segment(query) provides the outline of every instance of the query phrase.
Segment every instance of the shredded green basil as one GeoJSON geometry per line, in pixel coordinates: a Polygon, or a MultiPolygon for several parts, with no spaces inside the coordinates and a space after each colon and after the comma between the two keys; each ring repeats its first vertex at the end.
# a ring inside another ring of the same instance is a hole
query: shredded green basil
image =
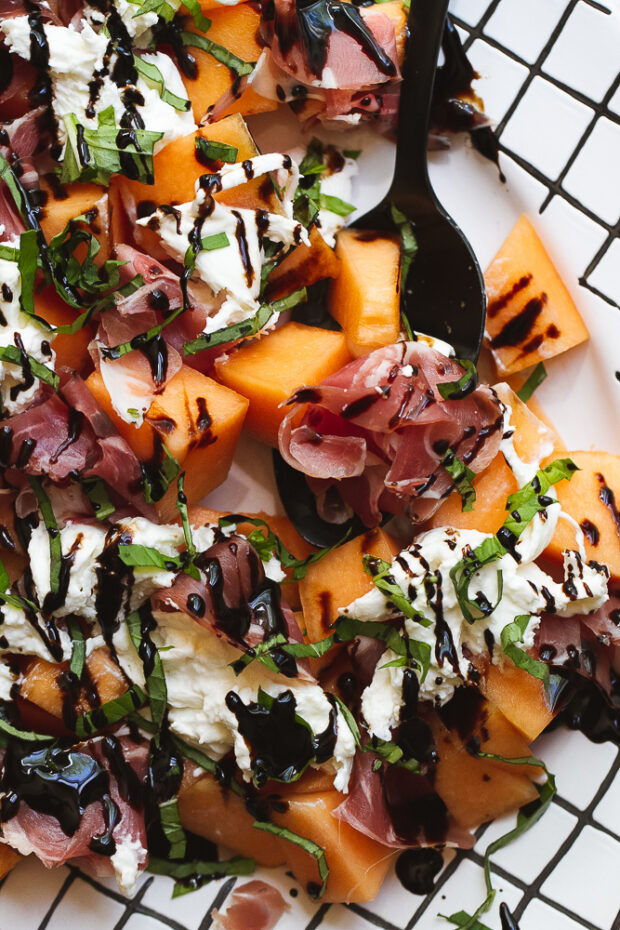
{"type": "Polygon", "coordinates": [[[181,558],[166,555],[154,548],[138,544],[120,544],[118,547],[118,553],[119,557],[124,564],[131,567],[141,567],[156,568],[161,570],[172,571],[179,570],[182,566],[181,558]]]}
{"type": "Polygon", "coordinates": [[[126,621],[129,634],[135,648],[143,662],[144,667],[146,688],[153,722],[159,732],[165,718],[167,703],[167,690],[163,666],[159,652],[154,645],[150,636],[150,610],[146,604],[146,608],[134,611],[127,616],[126,621]]]}
{"type": "Polygon", "coordinates": [[[543,362],[539,362],[536,366],[522,386],[516,393],[520,400],[525,403],[529,400],[540,385],[547,377],[547,371],[543,362]]]}
{"type": "Polygon", "coordinates": [[[281,669],[277,662],[277,655],[285,654],[294,658],[320,658],[331,649],[335,642],[335,636],[331,636],[316,643],[289,643],[286,637],[281,633],[276,635],[253,647],[230,664],[234,671],[238,675],[255,660],[259,661],[275,673],[280,673],[281,669]]]}
{"type": "Polygon", "coordinates": [[[16,346],[9,345],[7,346],[0,346],[0,361],[14,364],[28,370],[33,375],[43,382],[51,386],[57,392],[59,384],[59,376],[52,370],[32,356],[22,351],[16,346]]]}
{"type": "Polygon", "coordinates": [[[321,884],[316,894],[316,898],[321,898],[326,889],[330,871],[328,865],[324,849],[310,839],[300,836],[286,828],[267,821],[255,821],[253,824],[254,828],[270,833],[295,845],[301,848],[316,860],[321,884]]]}
{"type": "Polygon", "coordinates": [[[185,858],[187,847],[187,837],[181,823],[177,797],[174,797],[158,804],[162,830],[169,844],[168,857],[172,860],[177,860],[185,858]]]}
{"type": "Polygon", "coordinates": [[[145,499],[147,503],[152,503],[161,500],[174,480],[180,472],[180,466],[178,461],[169,451],[165,443],[161,444],[162,459],[158,465],[156,475],[149,474],[143,466],[143,478],[145,499]]]}
{"type": "Polygon", "coordinates": [[[341,217],[347,217],[355,211],[356,207],[340,198],[334,196],[321,193],[320,196],[320,208],[325,209],[341,217]]]}
{"type": "Polygon", "coordinates": [[[476,492],[473,486],[472,482],[475,477],[475,473],[462,462],[450,448],[441,459],[441,464],[450,475],[461,498],[462,504],[462,512],[467,512],[472,511],[476,498],[476,492]]]}
{"type": "Polygon", "coordinates": [[[363,555],[363,569],[368,574],[377,588],[388,597],[392,605],[406,617],[417,621],[421,626],[428,627],[433,622],[413,608],[410,600],[405,596],[400,587],[396,582],[391,574],[392,566],[389,562],[369,555],[363,555]]]}
{"type": "Polygon", "coordinates": [[[461,910],[461,911],[456,912],[450,916],[438,915],[456,926],[460,928],[469,927],[469,930],[491,930],[488,926],[475,919],[465,911],[461,910]],[[473,923],[470,922],[474,919],[473,923]]]}
{"type": "Polygon", "coordinates": [[[115,512],[115,508],[110,499],[107,487],[103,479],[92,478],[82,479],[82,486],[88,498],[94,513],[98,521],[104,521],[115,512]]]}
{"type": "Polygon", "coordinates": [[[213,161],[217,161],[231,164],[236,162],[238,155],[238,148],[225,143],[214,140],[209,140],[199,136],[195,136],[195,150],[204,158],[213,161]]]}
{"type": "MultiPolygon", "coordinates": [[[[418,250],[418,245],[416,237],[413,231],[413,223],[392,203],[390,209],[392,219],[399,231],[401,242],[401,293],[404,293],[405,287],[411,264],[418,250]]],[[[407,326],[411,332],[408,321],[407,326]]]]}
{"type": "Polygon", "coordinates": [[[186,47],[197,47],[209,54],[239,77],[251,74],[255,67],[256,62],[246,62],[227,49],[204,36],[191,32],[183,31],[181,34],[181,40],[186,47]]]}
{"type": "Polygon", "coordinates": [[[162,137],[164,133],[143,129],[119,129],[115,124],[114,110],[111,105],[98,114],[98,125],[96,129],[81,124],[75,114],[68,114],[63,117],[67,139],[60,180],[64,184],[80,181],[107,185],[114,174],[123,174],[141,183],[154,184],[153,147],[162,137]]]}
{"type": "Polygon", "coordinates": [[[255,860],[251,858],[237,857],[222,861],[214,861],[194,860],[187,862],[177,862],[150,856],[147,870],[153,874],[167,876],[176,881],[173,897],[177,897],[185,893],[193,891],[209,880],[226,875],[248,875],[254,873],[256,866],[255,860]]]}
{"type": "Polygon", "coordinates": [[[29,315],[34,315],[34,289],[39,253],[39,241],[37,231],[32,228],[20,234],[20,246],[17,260],[21,281],[21,289],[20,304],[23,311],[29,315]]]}
{"type": "Polygon", "coordinates": [[[49,743],[54,742],[55,738],[51,736],[21,729],[13,725],[5,716],[6,702],[0,700],[0,745],[3,738],[6,739],[18,740],[23,742],[44,743],[49,743]]]}
{"type": "Polygon", "coordinates": [[[50,560],[50,591],[52,595],[58,594],[60,587],[60,578],[62,562],[62,553],[60,532],[49,497],[43,488],[41,481],[36,477],[29,475],[28,479],[31,487],[37,499],[38,505],[42,515],[49,538],[50,560]]]}
{"type": "Polygon", "coordinates": [[[138,709],[144,707],[147,702],[147,697],[140,687],[134,683],[128,690],[118,697],[78,717],[75,726],[75,732],[80,740],[87,740],[94,734],[109,726],[117,723],[125,719],[138,709]]]}
{"type": "Polygon", "coordinates": [[[475,364],[470,359],[454,359],[458,364],[465,369],[464,374],[457,380],[453,382],[441,382],[436,385],[441,397],[446,400],[460,400],[466,397],[476,389],[478,382],[478,376],[475,364]]]}
{"type": "Polygon", "coordinates": [[[522,648],[518,644],[523,642],[524,635],[532,616],[526,614],[515,617],[514,621],[503,628],[501,632],[501,645],[504,652],[513,662],[515,666],[526,671],[531,675],[547,684],[549,680],[549,667],[545,662],[533,658],[522,648]]]}
{"type": "Polygon", "coordinates": [[[86,641],[81,626],[77,617],[69,616],[66,620],[67,629],[72,641],[72,654],[70,662],[70,671],[80,682],[82,678],[85,664],[86,654],[86,641]]]}
{"type": "MultiPolygon", "coordinates": [[[[334,625],[336,642],[349,642],[359,636],[365,636],[384,642],[387,648],[395,652],[398,658],[382,667],[389,667],[412,666],[420,670],[420,682],[424,681],[430,665],[431,655],[431,647],[427,644],[409,637],[390,623],[375,621],[362,621],[352,617],[340,616],[334,625]]],[[[426,625],[430,625],[431,621],[427,621],[426,625]]]]}
{"type": "Polygon", "coordinates": [[[187,99],[177,96],[166,88],[164,79],[162,74],[158,67],[154,63],[145,61],[143,58],[134,54],[133,56],[135,69],[148,85],[156,89],[162,101],[178,111],[189,111],[191,108],[191,102],[187,99]]]}
{"type": "Polygon", "coordinates": [[[193,540],[191,525],[189,519],[186,496],[184,492],[184,485],[185,473],[181,472],[177,478],[177,498],[176,507],[180,514],[181,518],[187,552],[191,560],[196,554],[196,547],[193,540]]]}
{"type": "Polygon", "coordinates": [[[143,349],[147,343],[149,343],[156,339],[166,327],[176,319],[183,311],[185,307],[181,306],[172,311],[163,322],[155,325],[145,332],[134,337],[130,340],[113,346],[101,346],[100,350],[102,358],[114,360],[139,349],[143,349]]]}

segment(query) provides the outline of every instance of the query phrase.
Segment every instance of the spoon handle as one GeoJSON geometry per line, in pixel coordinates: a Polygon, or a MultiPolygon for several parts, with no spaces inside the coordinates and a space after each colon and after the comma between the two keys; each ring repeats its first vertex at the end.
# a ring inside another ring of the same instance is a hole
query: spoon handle
{"type": "Polygon", "coordinates": [[[395,172],[391,189],[395,200],[400,192],[411,194],[415,190],[432,195],[427,168],[427,142],[433,91],[438,57],[450,0],[411,0],[408,22],[408,35],[400,95],[397,150],[395,172]]]}

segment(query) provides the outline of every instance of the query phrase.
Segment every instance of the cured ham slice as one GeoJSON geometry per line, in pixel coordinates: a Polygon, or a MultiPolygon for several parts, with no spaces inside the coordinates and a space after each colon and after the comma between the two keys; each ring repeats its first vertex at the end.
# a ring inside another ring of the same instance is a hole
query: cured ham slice
{"type": "Polygon", "coordinates": [[[460,380],[464,372],[459,364],[420,342],[392,344],[354,361],[316,387],[302,387],[286,402],[292,407],[280,426],[279,443],[281,454],[291,466],[305,473],[327,520],[329,512],[321,505],[330,488],[336,487],[344,502],[371,527],[381,521],[381,511],[408,516],[417,523],[430,517],[453,488],[452,479],[440,462],[450,448],[466,466],[476,473],[482,471],[497,454],[502,433],[503,417],[500,403],[491,388],[482,385],[460,400],[443,400],[437,385],[460,380]]]}
{"type": "Polygon", "coordinates": [[[223,914],[216,910],[212,912],[214,930],[271,930],[277,923],[285,911],[291,908],[278,890],[264,881],[253,880],[234,890],[223,914]]]}

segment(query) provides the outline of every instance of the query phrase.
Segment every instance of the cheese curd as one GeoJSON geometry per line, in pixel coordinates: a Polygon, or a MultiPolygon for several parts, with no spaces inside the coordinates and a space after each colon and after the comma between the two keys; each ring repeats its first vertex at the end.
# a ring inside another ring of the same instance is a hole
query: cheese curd
{"type": "MultiPolygon", "coordinates": [[[[17,262],[0,258],[0,347],[16,347],[32,358],[53,369],[55,355],[49,344],[49,332],[21,310],[20,303],[21,289],[21,278],[17,262]]],[[[29,407],[40,385],[39,379],[29,374],[27,363],[22,366],[6,361],[0,363],[0,393],[3,406],[9,415],[14,415],[29,407]]]]}

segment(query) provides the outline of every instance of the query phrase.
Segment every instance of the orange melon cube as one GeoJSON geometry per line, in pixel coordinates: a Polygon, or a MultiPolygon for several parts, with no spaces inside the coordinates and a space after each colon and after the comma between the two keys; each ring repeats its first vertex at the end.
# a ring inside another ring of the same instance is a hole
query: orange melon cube
{"type": "Polygon", "coordinates": [[[481,679],[480,688],[485,695],[498,709],[511,724],[524,735],[529,742],[537,738],[554,717],[554,713],[550,710],[546,701],[544,683],[524,670],[505,662],[501,668],[494,664],[489,664],[481,679]]]}
{"type": "Polygon", "coordinates": [[[339,233],[336,245],[336,254],[341,263],[340,273],[330,287],[328,306],[329,312],[340,324],[346,334],[350,351],[356,357],[364,355],[380,347],[397,342],[400,331],[400,242],[396,236],[382,235],[375,232],[347,229],[339,233]]]}
{"type": "MultiPolygon", "coordinates": [[[[340,610],[373,588],[373,580],[364,572],[362,558],[365,553],[390,562],[401,548],[382,528],[376,528],[351,540],[327,553],[323,558],[309,566],[305,578],[298,583],[305,625],[305,632],[310,642],[317,642],[330,635],[332,626],[338,617],[340,610]]],[[[334,657],[328,653],[329,661],[334,657]]]]}
{"type": "Polygon", "coordinates": [[[310,245],[300,244],[276,267],[269,277],[266,293],[267,300],[276,300],[303,286],[309,286],[321,280],[328,278],[336,278],[340,271],[341,264],[335,253],[325,241],[320,232],[314,226],[310,232],[310,245]]]}
{"type": "MultiPolygon", "coordinates": [[[[581,470],[574,473],[570,481],[562,481],[557,486],[557,494],[563,510],[579,524],[584,532],[586,554],[588,558],[607,565],[614,582],[620,581],[620,520],[618,514],[620,506],[620,457],[606,452],[577,451],[566,453],[581,470]]],[[[559,520],[551,542],[544,554],[555,560],[561,560],[563,550],[576,548],[575,530],[567,521],[559,520]]]]}
{"type": "MultiPolygon", "coordinates": [[[[72,335],[61,333],[50,339],[50,343],[56,355],[55,369],[59,370],[63,366],[84,375],[92,369],[92,361],[88,352],[88,345],[94,336],[95,329],[92,324],[88,324],[72,335]]],[[[73,323],[80,312],[67,305],[58,294],[53,286],[49,286],[35,296],[35,313],[53,326],[69,325],[73,323]]]]}
{"type": "Polygon", "coordinates": [[[4,878],[21,859],[21,855],[13,849],[5,844],[0,844],[0,880],[4,878]]]}
{"type": "MultiPolygon", "coordinates": [[[[29,664],[20,688],[20,697],[31,702],[58,719],[63,719],[64,693],[59,684],[59,678],[67,669],[67,663],[58,664],[49,662],[41,658],[34,658],[29,664]]],[[[92,652],[86,660],[86,666],[91,682],[102,703],[116,699],[130,687],[125,676],[119,667],[112,659],[107,648],[101,648],[92,652]]],[[[78,700],[78,711],[84,713],[93,708],[87,688],[82,688],[78,700]]]]}
{"type": "Polygon", "coordinates": [[[485,281],[488,299],[486,327],[488,343],[500,376],[505,376],[559,354],[585,341],[589,335],[575,304],[527,216],[522,215],[485,272],[485,281]]]}
{"type": "MultiPolygon", "coordinates": [[[[187,366],[183,366],[153,401],[142,426],[138,428],[122,420],[113,409],[109,395],[99,372],[94,372],[87,380],[88,387],[142,462],[149,462],[163,442],[185,473],[185,494],[191,507],[226,479],[248,407],[248,401],[238,394],[187,366]]],[[[162,499],[155,504],[162,522],[173,521],[179,516],[176,507],[177,482],[173,482],[162,499]]]]}
{"type": "MultiPolygon", "coordinates": [[[[224,47],[246,62],[257,62],[262,50],[257,38],[260,21],[260,14],[256,7],[249,3],[240,3],[233,6],[221,6],[208,12],[211,23],[207,38],[224,47]]],[[[225,65],[219,62],[210,54],[198,48],[190,48],[198,66],[198,76],[193,80],[183,76],[187,94],[192,103],[194,118],[199,123],[210,107],[216,103],[223,94],[232,88],[236,75],[225,65]]],[[[277,110],[277,102],[260,96],[249,86],[231,105],[223,115],[238,113],[246,115],[277,110]]]]}
{"type": "MultiPolygon", "coordinates": [[[[40,180],[41,190],[45,192],[47,198],[43,208],[40,221],[43,232],[48,241],[63,231],[69,221],[82,214],[88,214],[88,222],[84,227],[100,241],[101,248],[94,261],[100,266],[110,255],[110,244],[108,224],[108,212],[107,193],[101,186],[77,182],[63,186],[57,190],[42,176],[40,180]],[[63,196],[58,196],[62,192],[63,196]]],[[[79,248],[76,254],[81,258],[79,248]]]]}
{"type": "Polygon", "coordinates": [[[289,322],[258,339],[240,347],[216,361],[215,370],[217,379],[249,400],[249,407],[246,425],[249,432],[268,444],[277,446],[278,429],[288,409],[281,406],[300,386],[316,384],[341,368],[351,360],[344,334],[293,322],[289,322]]]}
{"type": "MultiPolygon", "coordinates": [[[[183,203],[194,199],[196,182],[200,176],[213,172],[220,164],[206,165],[196,155],[196,138],[221,142],[237,149],[237,163],[249,159],[260,153],[243,118],[238,114],[233,114],[213,124],[199,128],[197,134],[189,134],[175,139],[153,157],[155,184],[148,185],[118,175],[113,181],[127,196],[133,198],[138,206],[142,204],[153,209],[155,205],[183,203]]],[[[270,179],[265,187],[265,195],[260,193],[264,178],[259,178],[231,190],[216,195],[216,199],[242,207],[270,206],[269,196],[274,193],[270,179]]]]}
{"type": "MultiPolygon", "coordinates": [[[[517,480],[500,452],[486,469],[473,481],[476,497],[472,511],[463,512],[461,498],[457,493],[453,493],[430,519],[426,525],[430,527],[452,526],[461,529],[476,529],[488,533],[496,533],[506,518],[505,504],[508,496],[518,490],[517,480]]],[[[524,462],[532,462],[561,451],[556,435],[538,419],[507,385],[502,383],[494,386],[502,401],[511,407],[511,426],[514,430],[514,447],[517,454],[524,462]]]]}
{"type": "Polygon", "coordinates": [[[462,738],[455,729],[449,728],[434,714],[430,720],[439,757],[434,784],[436,790],[452,814],[462,826],[469,829],[514,810],[537,798],[538,793],[531,779],[540,774],[540,769],[530,766],[514,766],[492,760],[476,758],[465,748],[472,737],[479,742],[481,751],[493,753],[506,758],[518,758],[531,756],[527,740],[490,702],[484,701],[471,733],[462,738]]]}

